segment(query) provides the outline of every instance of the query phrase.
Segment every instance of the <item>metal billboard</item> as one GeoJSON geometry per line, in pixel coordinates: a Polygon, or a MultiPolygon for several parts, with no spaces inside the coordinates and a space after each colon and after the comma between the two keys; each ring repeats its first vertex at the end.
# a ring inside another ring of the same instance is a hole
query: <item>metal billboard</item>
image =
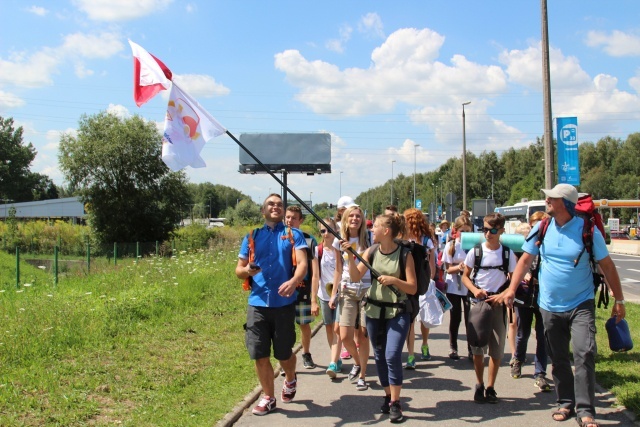
{"type": "MultiPolygon", "coordinates": [[[[240,142],[272,172],[302,173],[311,174],[331,173],[331,135],[327,133],[246,133],[240,135],[240,142]]],[[[240,147],[239,152],[239,172],[245,174],[256,174],[267,173],[255,160],[240,147]]]]}

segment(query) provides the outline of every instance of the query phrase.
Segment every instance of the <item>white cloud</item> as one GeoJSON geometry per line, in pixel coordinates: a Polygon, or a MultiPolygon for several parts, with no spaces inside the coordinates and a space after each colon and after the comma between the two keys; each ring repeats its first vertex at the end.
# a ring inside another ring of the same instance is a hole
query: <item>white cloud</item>
{"type": "Polygon", "coordinates": [[[377,13],[369,13],[362,17],[358,25],[358,30],[362,33],[368,34],[380,38],[385,38],[382,21],[380,17],[377,13]]]}
{"type": "Polygon", "coordinates": [[[350,40],[353,29],[348,25],[344,24],[339,31],[339,39],[331,39],[326,42],[325,46],[328,50],[333,51],[339,53],[343,53],[345,48],[345,44],[350,40]]]}
{"type": "Polygon", "coordinates": [[[197,11],[197,5],[194,3],[189,3],[185,6],[185,10],[188,12],[186,13],[193,13],[197,11]]]}
{"type": "Polygon", "coordinates": [[[629,83],[632,88],[637,92],[640,93],[640,73],[635,76],[629,79],[629,83]]]}
{"type": "Polygon", "coordinates": [[[131,114],[127,108],[125,106],[117,104],[109,104],[108,109],[107,107],[107,112],[116,116],[123,119],[127,118],[131,116],[131,114]]]}
{"type": "Polygon", "coordinates": [[[29,54],[25,52],[13,52],[8,59],[0,59],[0,84],[11,84],[22,87],[35,88],[52,85],[53,83],[52,75],[56,73],[60,65],[70,58],[76,61],[75,70],[78,77],[86,77],[94,72],[85,68],[84,64],[78,60],[82,58],[93,59],[107,59],[124,49],[124,44],[120,41],[117,33],[104,32],[99,34],[90,34],[76,33],[65,36],[62,45],[53,48],[49,47],[44,47],[39,51],[29,54]]]}
{"type": "Polygon", "coordinates": [[[57,69],[61,59],[56,56],[56,51],[49,48],[43,48],[42,50],[27,57],[24,52],[15,53],[7,60],[0,58],[0,83],[7,83],[29,88],[33,88],[51,85],[53,82],[51,76],[57,69]]]}
{"type": "Polygon", "coordinates": [[[46,144],[39,150],[39,154],[42,154],[43,151],[49,151],[57,153],[59,148],[60,140],[62,134],[66,134],[70,135],[74,137],[77,136],[77,129],[73,128],[69,128],[65,130],[50,130],[45,133],[46,144]]]}
{"type": "Polygon", "coordinates": [[[26,9],[27,12],[40,16],[45,16],[47,13],[48,15],[48,10],[42,7],[36,6],[35,5],[26,9]]]}
{"type": "Polygon", "coordinates": [[[99,34],[88,34],[80,33],[70,34],[64,37],[63,45],[59,49],[61,53],[88,58],[97,58],[104,59],[109,58],[124,49],[124,45],[120,40],[120,35],[116,33],[103,32],[99,34]]]}
{"type": "Polygon", "coordinates": [[[146,16],[164,10],[174,0],[137,0],[133,2],[130,0],[73,0],[73,3],[81,10],[87,14],[90,19],[98,21],[121,21],[134,19],[146,16]]]}
{"type": "Polygon", "coordinates": [[[90,76],[94,74],[94,70],[87,69],[83,63],[80,62],[75,65],[75,72],[76,76],[80,78],[84,78],[90,76]]]}
{"type": "MultiPolygon", "coordinates": [[[[550,67],[552,95],[552,107],[553,115],[557,117],[568,116],[578,116],[581,132],[615,132],[612,118],[619,114],[624,114],[629,118],[629,111],[634,119],[640,119],[637,107],[640,103],[640,97],[636,94],[622,91],[617,88],[618,80],[614,77],[604,74],[599,74],[592,78],[583,70],[575,57],[566,56],[558,49],[551,48],[550,53],[550,67]]],[[[510,80],[537,91],[542,87],[541,64],[541,50],[539,45],[525,50],[504,51],[500,56],[500,61],[507,65],[507,72],[510,80]]],[[[628,82],[637,90],[640,85],[640,79],[632,79],[628,82]]]]}
{"type": "Polygon", "coordinates": [[[640,56],[640,36],[623,32],[618,30],[614,30],[610,34],[600,31],[590,31],[587,35],[585,42],[589,47],[600,48],[606,53],[611,56],[617,57],[628,56],[640,56]]]}
{"type": "MultiPolygon", "coordinates": [[[[541,73],[542,59],[541,46],[539,43],[535,46],[530,46],[529,48],[522,50],[503,51],[500,55],[500,62],[506,65],[506,70],[510,81],[520,84],[529,88],[539,90],[542,86],[542,71],[541,73]]],[[[553,88],[561,87],[566,90],[583,88],[588,85],[591,79],[587,73],[582,69],[577,58],[572,56],[564,56],[560,50],[555,48],[550,48],[549,56],[550,58],[550,70],[553,88]]]]}
{"type": "Polygon", "coordinates": [[[393,111],[401,102],[420,107],[428,98],[431,105],[444,105],[459,104],[461,93],[498,93],[504,91],[507,83],[505,73],[497,66],[486,66],[473,63],[460,55],[453,56],[450,65],[437,61],[439,50],[444,41],[444,37],[428,29],[402,29],[391,34],[383,44],[372,52],[372,65],[368,68],[349,68],[342,70],[332,64],[322,61],[308,61],[298,50],[288,50],[275,55],[275,67],[285,73],[287,80],[299,89],[296,99],[318,114],[339,113],[347,115],[358,115],[393,111]]]}
{"type": "Polygon", "coordinates": [[[181,75],[174,75],[173,80],[190,95],[195,98],[203,97],[205,98],[209,98],[228,95],[230,93],[230,89],[219,83],[217,83],[213,77],[207,75],[187,74],[181,75]]]}
{"type": "Polygon", "coordinates": [[[25,101],[17,96],[13,94],[6,92],[0,90],[0,110],[4,109],[4,108],[8,109],[20,107],[25,105],[25,101]]]}

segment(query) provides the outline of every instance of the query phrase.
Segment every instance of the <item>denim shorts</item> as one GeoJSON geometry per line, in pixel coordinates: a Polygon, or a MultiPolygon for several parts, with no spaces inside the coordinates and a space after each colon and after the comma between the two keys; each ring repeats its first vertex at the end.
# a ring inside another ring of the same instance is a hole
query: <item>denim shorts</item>
{"type": "Polygon", "coordinates": [[[338,309],[331,309],[328,301],[320,300],[320,309],[322,317],[323,323],[325,325],[333,325],[336,321],[337,313],[338,309]]]}

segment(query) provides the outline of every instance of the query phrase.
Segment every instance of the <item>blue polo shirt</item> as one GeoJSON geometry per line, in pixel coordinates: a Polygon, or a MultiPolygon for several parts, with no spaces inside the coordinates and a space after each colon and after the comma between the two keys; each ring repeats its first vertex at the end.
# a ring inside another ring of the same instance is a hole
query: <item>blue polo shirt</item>
{"type": "MultiPolygon", "coordinates": [[[[575,216],[571,220],[561,227],[556,224],[555,219],[551,219],[541,247],[537,246],[537,236],[523,244],[523,250],[532,255],[540,255],[539,285],[540,283],[539,306],[545,310],[552,312],[564,312],[572,310],[585,301],[594,299],[594,289],[592,272],[589,265],[589,255],[585,250],[580,259],[578,265],[574,267],[574,263],[584,246],[582,239],[582,233],[584,222],[582,218],[575,216]]],[[[603,236],[598,229],[594,227],[593,244],[594,259],[598,262],[609,255],[603,236]]],[[[531,229],[530,236],[537,232],[539,227],[540,222],[531,229]]]]}
{"type": "MultiPolygon", "coordinates": [[[[278,288],[293,277],[292,248],[286,228],[282,223],[278,223],[273,229],[265,224],[262,228],[258,229],[254,239],[255,251],[255,261],[262,270],[252,278],[252,285],[248,301],[249,305],[259,307],[282,307],[294,303],[297,297],[295,291],[291,297],[283,297],[278,294],[278,288]]],[[[306,241],[301,231],[294,228],[292,231],[295,249],[302,249],[307,248],[306,241]]],[[[242,242],[238,258],[249,260],[248,234],[242,242]]]]}

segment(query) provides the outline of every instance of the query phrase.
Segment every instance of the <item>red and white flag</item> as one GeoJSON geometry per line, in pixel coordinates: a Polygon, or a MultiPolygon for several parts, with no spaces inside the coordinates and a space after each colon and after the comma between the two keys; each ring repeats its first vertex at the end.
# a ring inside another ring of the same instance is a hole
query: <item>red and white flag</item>
{"type": "Polygon", "coordinates": [[[172,77],[172,73],[165,64],[137,44],[129,40],[132,50],[134,58],[134,101],[138,107],[145,103],[162,90],[169,89],[172,77]]]}
{"type": "Polygon", "coordinates": [[[173,82],[169,99],[162,142],[162,159],[169,168],[174,171],[180,170],[187,166],[197,168],[206,167],[204,160],[200,157],[200,153],[206,142],[210,139],[226,133],[226,129],[189,95],[183,91],[173,82]]]}

